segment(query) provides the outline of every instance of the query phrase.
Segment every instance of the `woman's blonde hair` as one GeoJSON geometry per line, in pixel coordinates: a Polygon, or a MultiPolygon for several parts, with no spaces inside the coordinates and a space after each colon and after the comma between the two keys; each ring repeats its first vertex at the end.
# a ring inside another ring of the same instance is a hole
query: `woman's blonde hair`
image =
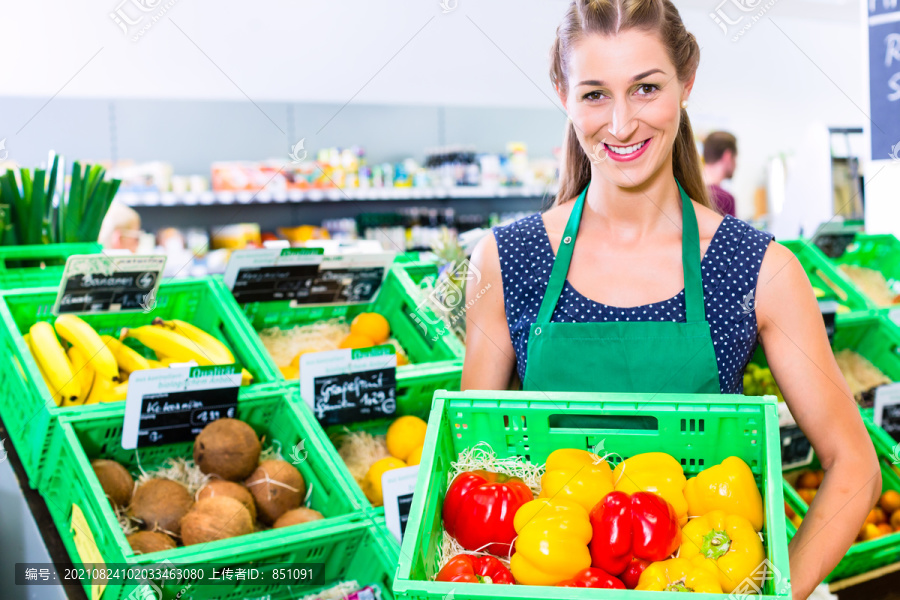
{"type": "MultiPolygon", "coordinates": [[[[621,31],[635,29],[658,33],[676,70],[679,81],[686,82],[695,73],[699,63],[700,51],[695,37],[687,31],[675,6],[670,0],[573,0],[562,22],[557,29],[556,39],[551,49],[551,64],[550,75],[553,85],[563,92],[568,93],[567,60],[575,44],[588,34],[614,35],[621,31]]],[[[681,108],[680,123],[673,150],[673,173],[689,197],[707,207],[712,207],[702,175],[701,162],[687,112],[681,108]]],[[[591,180],[591,164],[576,135],[574,124],[569,120],[564,136],[559,188],[556,203],[561,204],[578,195],[591,180]]]]}

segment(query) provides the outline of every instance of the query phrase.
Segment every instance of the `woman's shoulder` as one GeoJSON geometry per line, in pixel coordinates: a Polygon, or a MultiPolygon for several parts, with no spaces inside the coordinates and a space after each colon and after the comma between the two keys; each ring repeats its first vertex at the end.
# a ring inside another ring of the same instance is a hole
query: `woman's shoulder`
{"type": "Polygon", "coordinates": [[[501,223],[491,228],[498,245],[499,246],[514,243],[522,243],[527,242],[543,233],[543,227],[542,216],[540,212],[530,214],[520,218],[501,223]]]}

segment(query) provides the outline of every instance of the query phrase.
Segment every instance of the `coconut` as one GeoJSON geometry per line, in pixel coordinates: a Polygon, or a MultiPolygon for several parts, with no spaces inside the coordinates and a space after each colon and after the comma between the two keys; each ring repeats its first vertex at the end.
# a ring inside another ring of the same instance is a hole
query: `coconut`
{"type": "Polygon", "coordinates": [[[304,507],[294,509],[290,510],[281,515],[275,522],[273,527],[276,528],[286,527],[323,519],[325,517],[318,511],[304,507]]]}
{"type": "Polygon", "coordinates": [[[180,530],[179,521],[190,509],[193,503],[193,499],[185,486],[180,483],[168,479],[154,478],[140,485],[135,492],[128,510],[128,514],[143,521],[145,528],[149,530],[161,530],[171,534],[178,535],[180,530]]]}
{"type": "Polygon", "coordinates": [[[261,449],[261,444],[254,430],[244,422],[229,418],[220,418],[205,426],[195,439],[192,457],[203,473],[217,476],[230,481],[238,481],[247,478],[257,466],[261,449]]]}
{"type": "Polygon", "coordinates": [[[249,512],[244,504],[234,498],[225,495],[208,497],[198,501],[193,507],[181,520],[181,532],[182,540],[185,546],[233,537],[253,532],[253,522],[249,512]]]}
{"type": "Polygon", "coordinates": [[[272,524],[287,511],[298,508],[306,493],[305,481],[300,473],[293,465],[282,460],[267,460],[260,463],[258,467],[245,482],[256,502],[259,520],[267,524],[272,524]]]}
{"type": "Polygon", "coordinates": [[[176,542],[169,536],[164,533],[149,531],[140,531],[126,537],[135,554],[147,554],[176,548],[176,542]]]}
{"type": "Polygon", "coordinates": [[[127,469],[116,461],[105,459],[94,459],[91,464],[103,490],[114,506],[127,506],[131,500],[134,487],[134,481],[127,469]]]}
{"type": "Polygon", "coordinates": [[[257,512],[254,499],[249,490],[242,484],[230,481],[213,479],[197,492],[197,501],[210,497],[223,496],[231,497],[241,502],[247,508],[250,513],[252,521],[256,520],[257,512]]]}

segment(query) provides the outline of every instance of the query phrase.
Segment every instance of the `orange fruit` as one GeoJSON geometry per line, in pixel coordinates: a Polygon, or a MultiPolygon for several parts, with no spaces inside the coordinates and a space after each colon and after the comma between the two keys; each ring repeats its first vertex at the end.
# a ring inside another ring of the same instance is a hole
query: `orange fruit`
{"type": "Polygon", "coordinates": [[[374,506],[381,506],[383,502],[382,476],[387,471],[407,466],[404,462],[393,457],[386,457],[375,462],[368,471],[363,481],[362,489],[367,497],[374,506]]]}
{"type": "Polygon", "coordinates": [[[420,446],[412,452],[407,460],[407,464],[411,466],[420,464],[421,460],[421,456],[423,451],[423,446],[420,446]]]}
{"type": "Polygon", "coordinates": [[[339,349],[356,349],[372,347],[376,343],[370,338],[359,334],[351,333],[339,344],[339,349]]]}
{"type": "Polygon", "coordinates": [[[882,523],[877,525],[876,526],[882,535],[891,535],[894,531],[890,524],[886,523],[882,523]]]}
{"type": "Polygon", "coordinates": [[[869,523],[877,525],[887,521],[883,510],[877,507],[872,509],[866,518],[865,523],[869,523]]]}
{"type": "Polygon", "coordinates": [[[820,480],[816,472],[812,471],[804,471],[799,477],[795,486],[798,488],[817,489],[820,484],[820,480]]]}
{"type": "Polygon", "coordinates": [[[789,506],[787,502],[784,503],[785,508],[785,512],[788,519],[793,519],[796,515],[796,514],[793,509],[789,506]]]}
{"type": "Polygon", "coordinates": [[[866,523],[863,527],[858,538],[861,541],[865,541],[875,539],[883,535],[879,529],[877,525],[870,523],[866,523]]]}
{"type": "Polygon", "coordinates": [[[891,515],[890,524],[895,530],[900,531],[900,509],[891,515]]]}
{"type": "Polygon", "coordinates": [[[882,494],[879,503],[880,508],[887,514],[892,514],[900,509],[900,492],[893,490],[888,490],[882,494]]]}
{"type": "Polygon", "coordinates": [[[411,415],[398,417],[390,426],[386,434],[386,443],[388,451],[392,456],[404,461],[408,460],[415,450],[420,449],[423,445],[427,428],[427,424],[421,419],[411,415]]]}
{"type": "Polygon", "coordinates": [[[409,360],[405,353],[397,352],[396,356],[397,360],[397,367],[411,364],[409,360]]]}
{"type": "Polygon", "coordinates": [[[813,489],[803,488],[796,491],[801,498],[807,505],[811,504],[816,494],[817,490],[813,489]]]}
{"type": "Polygon", "coordinates": [[[361,313],[354,318],[350,327],[351,334],[355,334],[369,338],[375,343],[373,345],[381,344],[387,341],[390,336],[390,327],[388,322],[381,314],[373,313],[361,313]]]}

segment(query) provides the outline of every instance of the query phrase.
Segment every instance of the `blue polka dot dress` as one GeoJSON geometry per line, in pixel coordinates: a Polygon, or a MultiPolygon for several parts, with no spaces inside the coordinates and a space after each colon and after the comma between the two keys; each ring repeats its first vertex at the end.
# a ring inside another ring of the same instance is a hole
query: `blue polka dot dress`
{"type": "MultiPolygon", "coordinates": [[[[709,323],[717,361],[721,391],[725,394],[743,394],[743,371],[758,346],[755,304],[751,291],[755,290],[763,256],[773,236],[731,216],[724,217],[700,263],[707,319],[709,323]]],[[[506,315],[516,358],[519,377],[524,380],[529,331],[535,320],[548,284],[554,260],[553,250],[540,214],[533,214],[507,225],[493,228],[499,252],[506,315]]],[[[584,297],[566,280],[551,322],[648,321],[686,322],[685,290],[667,300],[638,307],[624,308],[608,306],[584,297]]]]}

